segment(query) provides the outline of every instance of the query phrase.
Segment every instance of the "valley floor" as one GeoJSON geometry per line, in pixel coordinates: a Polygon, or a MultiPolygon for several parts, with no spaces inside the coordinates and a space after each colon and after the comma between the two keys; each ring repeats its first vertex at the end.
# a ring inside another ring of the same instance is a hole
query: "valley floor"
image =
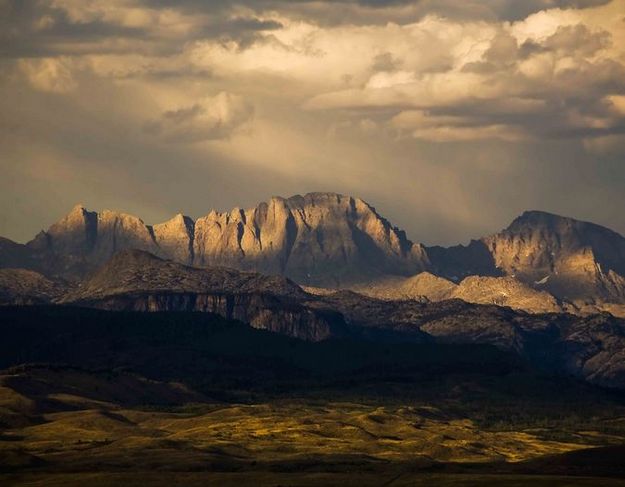
{"type": "MultiPolygon", "coordinates": [[[[7,486],[220,485],[292,486],[345,485],[481,486],[485,485],[532,486],[621,486],[625,481],[616,478],[624,473],[619,461],[625,449],[619,446],[592,448],[598,445],[625,444],[625,436],[590,431],[575,433],[569,441],[555,441],[542,438],[539,430],[500,431],[479,427],[470,419],[454,417],[434,407],[422,406],[384,406],[351,402],[331,402],[318,400],[286,401],[258,404],[192,404],[170,411],[141,408],[122,408],[110,403],[86,404],[83,398],[58,395],[55,399],[71,410],[45,414],[31,424],[4,429],[0,435],[0,483],[7,486]]],[[[3,398],[14,402],[20,398],[8,397],[5,388],[3,398]]]]}

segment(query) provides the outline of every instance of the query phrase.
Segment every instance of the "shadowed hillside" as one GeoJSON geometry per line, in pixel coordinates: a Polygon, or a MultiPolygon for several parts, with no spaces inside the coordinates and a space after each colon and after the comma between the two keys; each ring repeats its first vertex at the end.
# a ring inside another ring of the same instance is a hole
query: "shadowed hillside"
{"type": "MultiPolygon", "coordinates": [[[[25,485],[29,482],[106,485],[139,481],[158,486],[172,481],[171,470],[191,485],[200,481],[231,485],[246,481],[261,485],[333,485],[341,482],[379,485],[380,479],[411,485],[517,485],[536,473],[547,474],[543,485],[620,485],[610,479],[564,478],[563,466],[576,459],[568,453],[625,442],[625,397],[577,381],[538,372],[513,353],[480,344],[380,343],[340,339],[314,343],[271,333],[206,313],[152,313],[116,312],[64,307],[8,307],[0,310],[0,361],[0,449],[0,477],[6,485],[25,485]],[[147,472],[163,471],[158,477],[147,472]]],[[[586,454],[589,464],[602,467],[575,470],[575,475],[621,475],[620,462],[586,454]]]]}

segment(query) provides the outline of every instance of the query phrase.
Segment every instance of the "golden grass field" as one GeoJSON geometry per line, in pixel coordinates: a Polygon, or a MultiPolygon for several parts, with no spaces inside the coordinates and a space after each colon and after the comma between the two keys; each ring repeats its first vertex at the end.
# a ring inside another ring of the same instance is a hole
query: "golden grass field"
{"type": "Polygon", "coordinates": [[[15,432],[5,431],[0,446],[3,457],[31,455],[44,459],[80,466],[96,462],[101,465],[135,465],[167,467],[167,457],[178,457],[184,451],[183,463],[189,468],[200,468],[204,462],[218,462],[224,459],[245,462],[290,462],[324,456],[347,457],[357,455],[382,462],[430,461],[463,462],[519,461],[538,456],[583,448],[588,445],[540,440],[537,436],[524,432],[483,432],[467,419],[447,419],[435,408],[393,407],[379,407],[348,403],[304,404],[296,402],[252,405],[204,406],[207,410],[197,414],[151,412],[132,410],[89,410],[44,414],[45,423],[22,428],[15,432]]]}
{"type": "MultiPolygon", "coordinates": [[[[2,485],[62,486],[73,485],[107,486],[120,485],[310,485],[450,485],[529,485],[527,476],[478,474],[433,474],[423,470],[438,462],[446,464],[489,464],[495,462],[515,462],[587,448],[597,442],[598,432],[582,432],[576,442],[546,441],[532,431],[484,431],[469,419],[453,418],[436,408],[424,406],[383,406],[344,402],[306,401],[281,401],[251,405],[196,404],[171,412],[119,408],[112,404],[103,402],[97,405],[74,396],[56,397],[71,407],[83,406],[88,409],[43,414],[41,423],[2,431],[0,438],[0,460],[8,473],[0,478],[2,485]],[[11,466],[20,473],[10,473],[11,466]]],[[[625,485],[625,480],[575,478],[541,477],[532,477],[532,485],[625,485]]],[[[21,401],[27,407],[29,400],[3,388],[3,401],[21,401]]]]}

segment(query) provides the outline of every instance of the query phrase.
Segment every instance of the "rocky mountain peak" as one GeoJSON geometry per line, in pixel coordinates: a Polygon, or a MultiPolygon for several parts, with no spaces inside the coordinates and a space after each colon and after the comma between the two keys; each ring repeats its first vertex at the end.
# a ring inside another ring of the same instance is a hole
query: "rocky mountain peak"
{"type": "Polygon", "coordinates": [[[506,274],[514,276],[529,284],[539,283],[557,296],[574,300],[586,295],[600,296],[606,299],[610,299],[622,294],[610,273],[625,275],[625,239],[617,233],[595,224],[543,212],[531,211],[523,214],[502,232],[483,239],[493,257],[494,264],[506,274]]]}
{"type": "MultiPolygon", "coordinates": [[[[535,289],[549,292],[559,299],[570,301],[582,306],[594,300],[609,302],[622,302],[625,296],[625,238],[613,231],[598,225],[542,211],[527,211],[518,217],[505,229],[497,233],[471,242],[468,246],[442,247],[432,247],[426,249],[435,272],[456,282],[473,275],[496,277],[510,276],[535,289]]],[[[503,286],[504,281],[478,281],[479,286],[494,284],[503,286]]]]}
{"type": "Polygon", "coordinates": [[[74,205],[70,211],[69,215],[76,214],[83,214],[87,211],[85,207],[82,203],[78,203],[74,205]]]}
{"type": "Polygon", "coordinates": [[[253,270],[272,275],[286,275],[306,284],[337,286],[375,276],[389,274],[409,275],[429,268],[428,257],[423,247],[408,240],[404,232],[394,227],[362,199],[338,194],[318,192],[284,198],[276,196],[249,209],[236,208],[224,213],[213,210],[196,221],[180,213],[166,222],[149,226],[136,216],[109,210],[92,212],[77,204],[69,214],[33,240],[29,245],[47,271],[69,277],[79,277],[99,266],[120,250],[133,248],[147,251],[159,256],[199,267],[223,265],[243,270],[253,270]]]}
{"type": "Polygon", "coordinates": [[[530,291],[546,292],[578,309],[625,302],[625,238],[601,226],[541,211],[526,211],[500,232],[471,242],[468,246],[426,248],[409,240],[403,231],[395,227],[363,199],[324,191],[286,197],[275,196],[248,209],[236,207],[226,212],[211,211],[196,221],[181,213],[162,223],[147,226],[139,217],[115,211],[92,212],[79,203],[64,217],[39,234],[25,246],[0,238],[0,267],[20,267],[36,270],[48,276],[80,280],[121,250],[136,249],[149,252],[161,258],[196,267],[225,266],[244,271],[255,271],[268,275],[288,277],[305,286],[339,289],[348,287],[381,296],[418,297],[440,300],[466,289],[465,298],[502,300],[500,292],[527,296],[523,303],[541,301],[540,310],[554,309],[555,305],[530,291]],[[503,279],[464,280],[472,275],[503,279]]]}
{"type": "Polygon", "coordinates": [[[585,246],[591,233],[601,233],[606,229],[593,224],[541,211],[527,211],[518,217],[505,229],[491,237],[522,237],[527,240],[541,240],[551,245],[556,245],[560,248],[577,248],[585,246]]]}
{"type": "Polygon", "coordinates": [[[525,210],[522,214],[515,218],[511,224],[511,226],[518,222],[525,222],[533,224],[567,221],[575,221],[574,219],[560,215],[540,210],[525,210]]]}
{"type": "Polygon", "coordinates": [[[39,234],[30,244],[32,248],[44,249],[50,247],[55,250],[55,253],[79,253],[89,251],[95,243],[98,223],[98,217],[97,213],[88,211],[82,204],[76,204],[67,215],[57,222],[52,225],[48,230],[39,234]]]}
{"type": "Polygon", "coordinates": [[[367,275],[399,272],[404,274],[412,269],[421,269],[427,267],[427,258],[421,247],[408,241],[403,233],[393,227],[360,199],[338,194],[317,192],[285,198],[274,196],[268,201],[246,210],[235,208],[227,213],[212,212],[197,221],[195,226],[194,263],[201,266],[223,264],[242,269],[256,270],[269,274],[284,274],[306,284],[334,285],[362,278],[367,275]]]}
{"type": "Polygon", "coordinates": [[[152,226],[153,237],[160,251],[160,254],[182,263],[189,264],[193,264],[193,247],[195,222],[191,218],[179,213],[171,219],[163,223],[152,226]]]}

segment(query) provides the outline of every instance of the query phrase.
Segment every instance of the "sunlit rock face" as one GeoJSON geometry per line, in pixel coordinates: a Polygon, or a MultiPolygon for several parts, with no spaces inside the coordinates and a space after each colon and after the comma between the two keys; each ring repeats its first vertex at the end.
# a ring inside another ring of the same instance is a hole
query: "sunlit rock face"
{"type": "Polygon", "coordinates": [[[79,205],[66,217],[35,238],[28,245],[37,255],[42,265],[59,274],[79,277],[101,265],[119,250],[139,249],[179,262],[202,267],[218,265],[288,276],[306,284],[339,286],[345,283],[387,274],[409,275],[428,268],[428,259],[423,247],[408,240],[403,232],[393,227],[370,206],[360,199],[329,193],[312,193],[287,199],[277,197],[246,210],[236,208],[228,213],[211,212],[195,222],[180,214],[165,223],[149,226],[137,217],[107,210],[100,213],[90,212],[79,205]]]}
{"type": "Polygon", "coordinates": [[[353,290],[368,296],[389,300],[405,300],[403,299],[434,301],[440,301],[453,298],[454,290],[459,286],[450,280],[436,276],[427,271],[408,277],[394,276],[390,276],[379,279],[369,283],[352,286],[353,290]]]}
{"type": "Polygon", "coordinates": [[[490,276],[510,276],[538,290],[545,290],[559,298],[573,302],[594,299],[619,302],[625,300],[625,238],[609,229],[593,224],[538,211],[528,211],[513,221],[511,225],[499,233],[472,242],[467,247],[459,246],[446,249],[436,247],[428,250],[434,269],[443,275],[456,280],[471,274],[490,276]]]}
{"type": "Polygon", "coordinates": [[[195,265],[221,264],[273,274],[284,274],[302,283],[338,286],[347,282],[383,274],[409,274],[427,267],[428,263],[423,247],[407,240],[404,233],[394,228],[370,206],[360,199],[329,193],[314,193],[285,199],[276,197],[249,210],[236,209],[229,213],[212,213],[196,221],[195,242],[195,265]]]}
{"type": "Polygon", "coordinates": [[[542,212],[532,211],[525,213],[514,221],[506,230],[483,240],[492,254],[496,266],[507,274],[550,291],[557,296],[572,300],[583,298],[591,295],[602,299],[619,300],[625,298],[625,281],[621,276],[625,275],[625,239],[617,233],[603,227],[593,224],[542,212]]]}
{"type": "Polygon", "coordinates": [[[130,248],[143,250],[159,253],[159,248],[154,238],[152,230],[137,217],[122,213],[105,210],[100,213],[88,211],[78,204],[66,217],[54,224],[45,232],[41,232],[27,245],[33,252],[41,267],[50,273],[72,278],[84,275],[102,264],[118,251],[130,248]]]}
{"type": "Polygon", "coordinates": [[[194,223],[192,219],[180,213],[170,220],[161,224],[154,225],[152,230],[155,242],[158,247],[160,254],[181,263],[193,264],[194,223]]]}
{"type": "Polygon", "coordinates": [[[464,278],[458,285],[444,278],[435,276],[428,272],[424,272],[410,277],[391,277],[379,280],[367,285],[355,286],[355,290],[369,296],[390,300],[400,300],[405,299],[430,301],[435,302],[452,299],[460,299],[466,302],[471,303],[504,306],[533,313],[548,313],[565,311],[565,307],[551,294],[543,290],[536,289],[512,277],[469,276],[464,278]]]}
{"type": "Polygon", "coordinates": [[[470,276],[463,280],[453,293],[453,297],[461,299],[468,302],[482,304],[494,304],[500,306],[506,306],[514,309],[523,310],[533,313],[553,313],[565,311],[563,307],[552,295],[545,291],[535,289],[512,277],[492,277],[470,276]]]}

